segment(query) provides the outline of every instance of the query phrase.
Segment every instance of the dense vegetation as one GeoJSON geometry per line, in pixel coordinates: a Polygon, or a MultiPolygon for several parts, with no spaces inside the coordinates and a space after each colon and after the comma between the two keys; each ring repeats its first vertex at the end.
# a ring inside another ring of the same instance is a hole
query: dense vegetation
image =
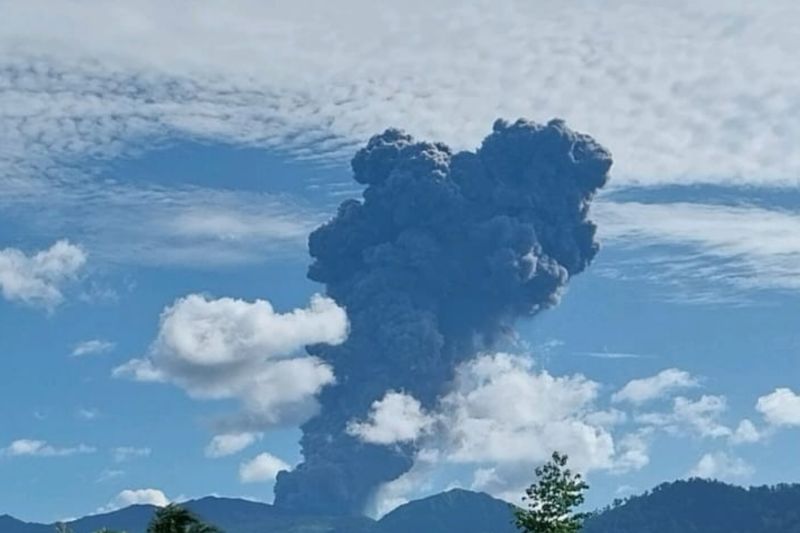
{"type": "Polygon", "coordinates": [[[747,489],[714,481],[694,479],[664,484],[645,494],[631,498],[597,514],[587,521],[583,533],[790,533],[800,532],[800,485],[780,485],[773,487],[756,487],[747,489]]]}

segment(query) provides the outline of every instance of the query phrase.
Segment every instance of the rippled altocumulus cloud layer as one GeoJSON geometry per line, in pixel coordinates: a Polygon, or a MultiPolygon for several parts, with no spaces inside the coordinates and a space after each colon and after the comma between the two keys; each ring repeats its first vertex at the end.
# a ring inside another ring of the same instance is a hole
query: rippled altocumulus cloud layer
{"type": "Polygon", "coordinates": [[[389,5],[352,0],[336,3],[310,1],[295,5],[243,1],[218,5],[145,1],[122,5],[99,2],[50,4],[36,1],[6,5],[0,37],[0,157],[5,181],[23,179],[33,169],[53,169],[53,159],[117,154],[133,141],[179,135],[293,149],[300,156],[345,159],[361,141],[387,126],[402,126],[419,137],[445,141],[458,147],[473,147],[493,118],[524,116],[541,121],[559,115],[577,129],[587,131],[613,150],[617,163],[615,184],[714,182],[797,185],[800,174],[800,124],[794,118],[800,108],[800,73],[793,67],[800,36],[794,29],[800,7],[788,0],[759,5],[745,1],[592,2],[411,2],[389,5]]]}

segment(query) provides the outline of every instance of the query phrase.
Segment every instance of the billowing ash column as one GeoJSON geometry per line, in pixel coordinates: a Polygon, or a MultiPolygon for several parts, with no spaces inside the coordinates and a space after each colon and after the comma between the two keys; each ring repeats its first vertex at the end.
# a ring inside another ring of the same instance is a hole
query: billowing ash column
{"type": "Polygon", "coordinates": [[[596,191],[606,183],[612,161],[609,153],[588,136],[574,132],[557,119],[545,125],[520,120],[512,124],[499,120],[476,152],[454,153],[441,143],[418,142],[394,128],[372,138],[351,161],[355,180],[366,185],[362,200],[345,200],[333,219],[312,233],[309,242],[313,262],[308,277],[326,285],[328,295],[347,310],[351,325],[350,337],[343,345],[310,347],[310,351],[333,365],[338,383],[322,392],[320,413],[303,426],[302,444],[305,461],[293,471],[280,473],[276,487],[276,503],[279,507],[328,514],[360,514],[374,489],[406,472],[413,465],[414,445],[381,446],[363,443],[345,431],[349,421],[366,417],[371,405],[389,390],[401,390],[416,397],[426,408],[434,408],[459,363],[490,347],[510,331],[517,317],[531,316],[556,303],[569,277],[582,272],[598,252],[594,224],[587,219],[589,204],[596,191]]]}

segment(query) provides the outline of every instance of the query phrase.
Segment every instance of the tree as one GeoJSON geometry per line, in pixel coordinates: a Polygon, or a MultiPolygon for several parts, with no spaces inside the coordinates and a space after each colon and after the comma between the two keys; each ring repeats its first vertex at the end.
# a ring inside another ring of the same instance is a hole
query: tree
{"type": "Polygon", "coordinates": [[[189,511],[175,504],[171,504],[167,506],[157,510],[147,529],[147,533],[222,533],[219,529],[214,526],[204,523],[189,511]]]}
{"type": "Polygon", "coordinates": [[[569,457],[554,451],[550,461],[535,469],[536,481],[525,492],[526,508],[514,508],[515,526],[525,533],[576,533],[580,531],[584,520],[589,514],[575,512],[575,508],[584,502],[584,491],[588,489],[588,485],[579,474],[574,473],[566,466],[569,457]]]}

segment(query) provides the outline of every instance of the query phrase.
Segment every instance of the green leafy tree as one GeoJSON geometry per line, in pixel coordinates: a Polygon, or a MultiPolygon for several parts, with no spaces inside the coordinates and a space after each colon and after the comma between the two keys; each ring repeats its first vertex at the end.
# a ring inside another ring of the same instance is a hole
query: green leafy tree
{"type": "Polygon", "coordinates": [[[223,533],[219,529],[214,526],[204,523],[189,511],[175,504],[171,504],[156,511],[155,515],[148,526],[147,533],[223,533]]]}
{"type": "Polygon", "coordinates": [[[580,531],[584,520],[589,514],[576,512],[575,509],[584,502],[584,493],[589,487],[580,474],[573,473],[567,466],[568,457],[555,451],[550,460],[535,470],[536,480],[525,492],[525,508],[515,508],[514,513],[516,527],[525,533],[576,533],[580,531]]]}

